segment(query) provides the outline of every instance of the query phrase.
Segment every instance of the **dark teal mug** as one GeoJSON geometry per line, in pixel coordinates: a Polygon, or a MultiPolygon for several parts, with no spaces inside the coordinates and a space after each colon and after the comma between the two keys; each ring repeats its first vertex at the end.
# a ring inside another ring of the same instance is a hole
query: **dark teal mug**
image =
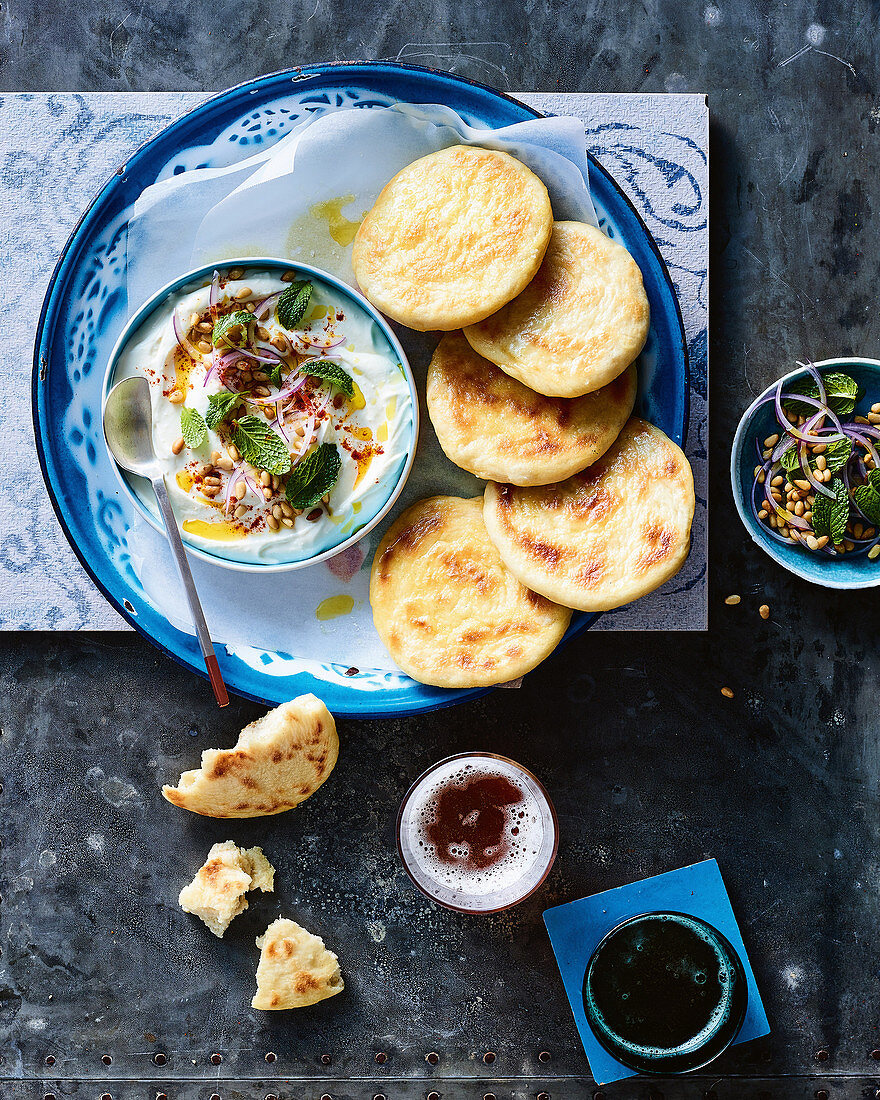
{"type": "Polygon", "coordinates": [[[608,932],[594,950],[584,974],[583,999],[586,1017],[597,1040],[617,1060],[639,1073],[669,1075],[689,1073],[708,1065],[733,1043],[743,1024],[748,1000],[747,978],[741,960],[727,939],[716,929],[698,918],[675,912],[654,912],[630,918],[608,932]]]}

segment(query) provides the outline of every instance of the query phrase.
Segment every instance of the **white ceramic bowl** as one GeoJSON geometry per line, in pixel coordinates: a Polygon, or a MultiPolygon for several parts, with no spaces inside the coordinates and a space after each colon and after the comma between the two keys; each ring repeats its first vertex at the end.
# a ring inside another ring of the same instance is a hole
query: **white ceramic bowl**
{"type": "MultiPolygon", "coordinates": [[[[141,306],[127,322],[111,353],[104,381],[102,405],[114,383],[119,358],[128,343],[148,317],[167,303],[168,299],[190,284],[196,287],[210,281],[213,271],[235,268],[263,271],[293,271],[305,278],[316,278],[328,284],[349,303],[349,308],[366,314],[377,325],[393,352],[399,359],[408,386],[411,418],[405,459],[401,468],[388,481],[388,495],[378,512],[360,528],[337,544],[305,558],[281,562],[240,561],[210,552],[189,542],[186,532],[180,531],[188,553],[203,560],[236,571],[261,573],[282,572],[305,567],[332,558],[363,538],[385,517],[399,496],[410,473],[416,452],[419,422],[418,399],[410,367],[403,348],[386,320],[363,296],[333,275],[318,268],[288,260],[268,257],[245,257],[205,265],[184,274],[165,285],[141,306]]],[[[126,495],[140,515],[158,531],[164,531],[159,516],[146,506],[133,487],[136,479],[120,470],[114,462],[115,472],[126,495]]]]}

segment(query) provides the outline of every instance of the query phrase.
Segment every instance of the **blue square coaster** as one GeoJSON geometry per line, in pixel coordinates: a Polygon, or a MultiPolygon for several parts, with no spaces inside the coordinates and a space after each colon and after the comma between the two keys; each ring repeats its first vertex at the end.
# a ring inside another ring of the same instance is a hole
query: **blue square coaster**
{"type": "Polygon", "coordinates": [[[582,1000],[582,987],[587,964],[594,949],[605,934],[627,918],[656,910],[676,911],[703,919],[722,933],[739,955],[747,975],[748,1001],[746,1015],[736,1044],[769,1034],[770,1028],[736,920],[716,861],[712,859],[547,910],[543,915],[581,1040],[596,1082],[603,1085],[634,1076],[635,1072],[614,1059],[596,1039],[587,1021],[582,1000]]]}

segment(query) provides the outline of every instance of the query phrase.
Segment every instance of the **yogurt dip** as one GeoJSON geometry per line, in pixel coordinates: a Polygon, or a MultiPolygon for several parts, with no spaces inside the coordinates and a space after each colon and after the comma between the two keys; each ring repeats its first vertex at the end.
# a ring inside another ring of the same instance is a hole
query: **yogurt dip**
{"type": "MultiPolygon", "coordinates": [[[[185,542],[211,555],[240,563],[279,565],[308,560],[347,541],[382,512],[402,476],[414,444],[412,395],[400,357],[375,320],[355,300],[312,273],[256,268],[223,268],[211,278],[196,279],[167,297],[130,336],[118,357],[112,382],[140,373],[151,385],[154,446],[185,542]],[[298,292],[308,299],[304,314],[293,322],[290,303],[298,292]]],[[[127,479],[143,505],[157,517],[155,501],[146,481],[127,479]]]]}

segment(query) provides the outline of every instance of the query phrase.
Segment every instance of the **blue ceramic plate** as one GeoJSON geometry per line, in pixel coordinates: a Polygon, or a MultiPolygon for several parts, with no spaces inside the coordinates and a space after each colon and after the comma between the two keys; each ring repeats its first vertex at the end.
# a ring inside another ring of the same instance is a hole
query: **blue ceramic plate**
{"type": "MultiPolygon", "coordinates": [[[[448,74],[398,64],[379,62],[313,66],[266,76],[223,93],[178,120],[138,150],[99,193],[68,240],[52,278],[42,311],[37,334],[32,390],[36,441],[44,477],[60,522],[77,556],[105,596],[132,626],[170,656],[201,675],[205,674],[195,638],[171,626],[147,599],[131,563],[126,538],[130,523],[100,436],[101,381],[114,344],[126,321],[126,229],[131,206],[143,189],[161,178],[192,168],[230,164],[279,139],[303,113],[353,106],[373,110],[400,101],[447,104],[472,125],[495,128],[538,116],[536,111],[490,88],[448,74]]],[[[639,215],[611,176],[591,157],[591,191],[601,227],[630,251],[641,269],[651,308],[651,330],[639,364],[638,412],[682,444],[688,421],[688,369],[684,330],[673,286],[657,247],[639,215]]],[[[325,663],[301,661],[290,654],[252,649],[226,652],[218,654],[225,681],[237,694],[271,705],[312,690],[339,716],[375,716],[419,713],[479,696],[487,690],[447,690],[421,685],[399,672],[363,670],[352,676],[327,653],[325,663]]],[[[597,616],[576,613],[566,638],[582,633],[597,616]]]]}
{"type": "MultiPolygon", "coordinates": [[[[864,552],[835,557],[810,551],[795,544],[787,545],[771,537],[762,523],[753,515],[749,501],[753,486],[756,461],[755,439],[762,441],[780,430],[772,404],[761,405],[762,401],[776,389],[778,379],[762,393],[743,415],[734,438],[731,461],[732,490],[737,511],[752,540],[776,562],[802,579],[828,588],[849,589],[865,588],[880,585],[880,561],[871,561],[864,552]]],[[[873,403],[880,399],[880,361],[860,358],[834,358],[814,364],[823,373],[834,370],[848,374],[858,383],[862,396],[856,407],[856,414],[865,415],[873,403]]],[[[783,377],[784,390],[796,390],[799,382],[807,376],[807,370],[800,368],[783,377]]]]}

